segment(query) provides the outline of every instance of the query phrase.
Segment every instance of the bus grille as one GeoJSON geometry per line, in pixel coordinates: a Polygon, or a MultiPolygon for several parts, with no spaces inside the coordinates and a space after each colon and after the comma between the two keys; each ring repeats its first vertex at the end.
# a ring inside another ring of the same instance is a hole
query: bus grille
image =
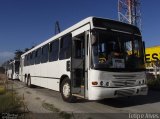
{"type": "Polygon", "coordinates": [[[116,79],[133,79],[137,77],[134,75],[114,75],[112,76],[116,79]]]}
{"type": "Polygon", "coordinates": [[[119,80],[121,81],[112,81],[113,88],[114,87],[130,87],[135,86],[136,80],[123,80],[125,81],[119,80]]]}
{"type": "Polygon", "coordinates": [[[121,96],[130,96],[134,94],[135,92],[135,90],[133,89],[125,89],[121,90],[117,90],[116,92],[116,95],[121,96]]]}

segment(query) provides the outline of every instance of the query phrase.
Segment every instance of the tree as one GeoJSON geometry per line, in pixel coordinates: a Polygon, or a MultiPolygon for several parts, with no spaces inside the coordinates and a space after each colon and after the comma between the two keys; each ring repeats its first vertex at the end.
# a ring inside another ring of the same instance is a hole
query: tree
{"type": "Polygon", "coordinates": [[[2,64],[2,66],[6,71],[8,69],[9,65],[9,63],[13,60],[9,60],[5,62],[2,64]]]}
{"type": "Polygon", "coordinates": [[[15,54],[14,60],[15,59],[16,60],[20,60],[21,55],[24,53],[24,52],[20,50],[16,50],[14,54],[15,54]]]}
{"type": "Polygon", "coordinates": [[[24,53],[34,48],[36,46],[34,45],[30,48],[26,48],[24,49],[24,53]]]}
{"type": "Polygon", "coordinates": [[[29,48],[25,48],[24,51],[25,52],[29,51],[30,49],[29,48]]]}

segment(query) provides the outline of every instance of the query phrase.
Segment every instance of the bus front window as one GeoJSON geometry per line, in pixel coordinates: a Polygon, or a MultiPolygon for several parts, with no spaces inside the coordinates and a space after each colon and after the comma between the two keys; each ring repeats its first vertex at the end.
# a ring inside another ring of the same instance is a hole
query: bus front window
{"type": "Polygon", "coordinates": [[[109,69],[110,70],[119,69],[122,71],[127,69],[128,71],[129,69],[134,70],[143,69],[144,67],[143,49],[142,47],[141,38],[137,36],[121,33],[111,31],[95,30],[96,31],[92,32],[92,67],[96,69],[105,70],[109,69]]]}
{"type": "Polygon", "coordinates": [[[19,73],[19,67],[20,63],[21,62],[17,61],[15,63],[15,72],[18,73],[19,73]]]}

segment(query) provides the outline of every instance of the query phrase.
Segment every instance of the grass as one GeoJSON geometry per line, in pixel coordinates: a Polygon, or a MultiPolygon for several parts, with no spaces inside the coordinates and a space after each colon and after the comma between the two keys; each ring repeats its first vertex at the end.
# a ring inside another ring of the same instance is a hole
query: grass
{"type": "Polygon", "coordinates": [[[2,77],[0,73],[0,95],[4,94],[6,92],[5,83],[5,78],[3,76],[2,77]]]}
{"type": "Polygon", "coordinates": [[[149,79],[147,82],[148,87],[152,89],[155,89],[160,90],[160,77],[156,78],[158,79],[149,79]]]}
{"type": "Polygon", "coordinates": [[[6,92],[5,87],[0,85],[0,95],[4,94],[6,92]]]}
{"type": "Polygon", "coordinates": [[[1,74],[0,75],[0,113],[17,113],[21,112],[20,109],[22,105],[22,101],[21,100],[17,95],[17,93],[13,90],[6,90],[7,87],[5,87],[7,83],[8,85],[9,83],[9,81],[5,81],[6,79],[5,75],[1,74]]]}
{"type": "Polygon", "coordinates": [[[21,108],[22,103],[20,99],[20,98],[17,97],[15,93],[11,92],[7,92],[2,95],[0,95],[0,105],[1,103],[0,109],[0,113],[4,113],[2,112],[8,113],[6,112],[13,113],[18,113],[20,110],[20,106],[21,108]]]}
{"type": "Polygon", "coordinates": [[[72,115],[63,111],[61,111],[52,104],[48,103],[47,103],[43,101],[42,106],[44,108],[48,110],[53,112],[54,113],[58,113],[58,116],[65,119],[70,119],[72,115]]]}

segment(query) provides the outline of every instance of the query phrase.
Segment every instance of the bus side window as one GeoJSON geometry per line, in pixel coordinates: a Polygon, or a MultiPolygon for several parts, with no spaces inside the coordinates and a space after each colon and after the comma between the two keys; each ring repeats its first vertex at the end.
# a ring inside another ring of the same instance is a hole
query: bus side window
{"type": "Polygon", "coordinates": [[[59,59],[61,60],[69,58],[71,55],[71,44],[72,38],[71,34],[69,34],[61,38],[60,43],[60,50],[59,59]]]}
{"type": "Polygon", "coordinates": [[[27,56],[27,66],[31,65],[30,64],[30,52],[27,56]]]}
{"type": "Polygon", "coordinates": [[[30,55],[30,65],[33,65],[33,52],[31,52],[30,55]]]}
{"type": "Polygon", "coordinates": [[[48,61],[48,47],[49,45],[48,44],[42,47],[41,62],[42,63],[44,63],[48,61]]]}
{"type": "Polygon", "coordinates": [[[35,64],[37,64],[37,60],[38,50],[36,50],[35,53],[35,64]]]}
{"type": "Polygon", "coordinates": [[[49,61],[54,61],[58,60],[59,46],[59,40],[56,40],[50,43],[49,54],[49,61]]]}
{"type": "Polygon", "coordinates": [[[27,66],[27,55],[25,55],[24,60],[24,66],[27,66]]]}
{"type": "Polygon", "coordinates": [[[36,49],[35,58],[35,64],[39,64],[40,62],[41,53],[41,49],[40,47],[37,51],[36,49]]]}
{"type": "Polygon", "coordinates": [[[35,60],[35,51],[34,51],[30,53],[29,58],[29,64],[32,65],[34,64],[35,60]]]}
{"type": "Polygon", "coordinates": [[[33,51],[32,58],[33,56],[32,60],[32,64],[35,64],[35,55],[36,51],[33,51]]]}

